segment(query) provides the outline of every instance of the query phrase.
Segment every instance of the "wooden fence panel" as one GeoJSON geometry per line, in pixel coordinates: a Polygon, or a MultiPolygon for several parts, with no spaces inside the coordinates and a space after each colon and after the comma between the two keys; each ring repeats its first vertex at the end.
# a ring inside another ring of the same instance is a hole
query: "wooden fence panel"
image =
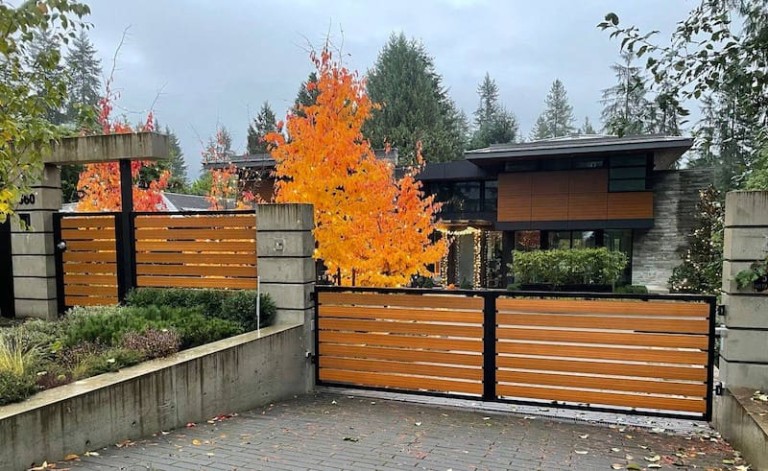
{"type": "Polygon", "coordinates": [[[424,295],[416,293],[381,294],[361,292],[333,292],[319,291],[318,296],[318,346],[319,360],[318,379],[322,382],[367,387],[466,395],[481,395],[483,391],[483,342],[483,298],[460,295],[424,295]]]}
{"type": "Polygon", "coordinates": [[[138,214],[134,219],[136,258],[136,279],[138,287],[254,289],[257,288],[256,215],[240,213],[207,215],[189,214],[138,214]]]}
{"type": "Polygon", "coordinates": [[[627,299],[535,299],[499,297],[497,301],[496,358],[497,393],[501,398],[552,401],[599,407],[641,409],[671,413],[705,414],[708,409],[708,390],[710,303],[660,299],[637,300],[627,299]]]}
{"type": "Polygon", "coordinates": [[[61,272],[65,307],[118,304],[117,256],[115,214],[101,216],[62,216],[60,224],[61,228],[60,235],[62,241],[66,243],[66,250],[62,255],[61,272]]]}

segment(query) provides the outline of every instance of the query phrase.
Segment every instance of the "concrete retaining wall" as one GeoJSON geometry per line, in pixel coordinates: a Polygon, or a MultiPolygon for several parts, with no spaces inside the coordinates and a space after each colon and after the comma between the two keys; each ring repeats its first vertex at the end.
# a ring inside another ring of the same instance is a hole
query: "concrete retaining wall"
{"type": "Polygon", "coordinates": [[[24,402],[0,408],[0,467],[4,470],[20,470],[29,468],[32,464],[61,459],[69,453],[79,454],[116,443],[183,426],[187,423],[207,420],[217,415],[246,410],[288,397],[308,392],[308,381],[312,365],[305,355],[307,346],[311,344],[302,325],[277,325],[253,332],[181,352],[168,358],[151,361],[114,373],[109,373],[43,392],[24,402]]]}

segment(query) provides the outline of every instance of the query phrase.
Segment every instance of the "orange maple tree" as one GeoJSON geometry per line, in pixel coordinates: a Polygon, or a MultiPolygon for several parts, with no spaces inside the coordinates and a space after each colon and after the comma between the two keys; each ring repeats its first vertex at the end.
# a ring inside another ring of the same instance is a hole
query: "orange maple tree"
{"type": "Polygon", "coordinates": [[[444,240],[433,241],[431,237],[435,230],[435,216],[439,209],[432,196],[426,197],[415,177],[420,168],[412,168],[401,180],[395,181],[392,164],[376,158],[369,143],[362,135],[361,128],[375,107],[366,93],[364,80],[334,60],[326,47],[319,56],[312,54],[311,58],[317,69],[318,81],[306,86],[318,92],[316,103],[289,114],[285,124],[290,141],[280,132],[268,134],[265,138],[271,145],[271,153],[276,161],[276,202],[293,203],[310,203],[314,205],[316,249],[313,256],[324,261],[330,275],[341,274],[341,284],[350,285],[354,276],[356,284],[366,286],[406,286],[414,275],[430,276],[428,265],[438,262],[448,249],[444,240]]]}
{"type": "Polygon", "coordinates": [[[220,210],[232,209],[228,204],[234,200],[235,209],[249,209],[256,198],[253,193],[242,188],[243,184],[240,179],[240,172],[236,166],[231,163],[231,156],[228,152],[228,147],[225,141],[228,139],[222,129],[218,129],[215,138],[209,142],[202,154],[204,163],[222,163],[227,165],[221,168],[211,168],[209,172],[211,177],[211,187],[206,197],[210,205],[209,210],[220,210]]]}
{"type": "MultiPolygon", "coordinates": [[[[118,161],[85,165],[79,176],[77,188],[81,195],[77,204],[77,211],[84,212],[117,211],[121,210],[120,174],[118,161]]],[[[155,164],[148,161],[131,161],[131,175],[134,182],[132,190],[134,211],[159,211],[165,209],[161,193],[167,187],[171,174],[168,170],[162,172],[158,179],[149,182],[146,188],[139,188],[138,182],[141,169],[155,164]]],[[[115,96],[110,89],[110,82],[107,80],[105,96],[100,99],[98,105],[99,109],[98,120],[103,134],[125,134],[134,132],[133,128],[124,121],[113,121],[110,117],[112,109],[112,100],[115,96]]],[[[149,112],[145,123],[138,127],[138,131],[154,131],[154,118],[153,113],[149,112]]]]}

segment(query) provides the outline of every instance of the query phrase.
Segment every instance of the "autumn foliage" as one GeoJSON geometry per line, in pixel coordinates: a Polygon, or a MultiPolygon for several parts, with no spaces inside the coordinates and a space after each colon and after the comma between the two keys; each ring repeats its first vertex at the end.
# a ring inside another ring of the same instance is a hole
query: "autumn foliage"
{"type": "Polygon", "coordinates": [[[314,205],[316,249],[315,257],[323,260],[331,276],[341,273],[341,284],[350,285],[354,274],[356,284],[366,286],[403,286],[410,282],[413,275],[430,275],[427,266],[440,260],[446,250],[445,241],[432,242],[436,212],[440,209],[431,196],[425,197],[415,176],[418,169],[414,169],[397,182],[392,165],[376,158],[367,140],[362,137],[361,128],[376,106],[366,94],[364,80],[334,61],[329,50],[323,50],[319,57],[313,54],[312,59],[317,68],[318,82],[307,84],[319,93],[315,104],[300,107],[300,113],[289,114],[286,122],[287,140],[281,132],[267,134],[266,139],[271,145],[271,152],[276,161],[276,203],[310,203],[314,205]]]}
{"type": "Polygon", "coordinates": [[[211,187],[205,199],[210,203],[209,209],[214,210],[239,209],[252,209],[251,205],[256,199],[252,192],[243,189],[243,183],[240,178],[241,171],[231,162],[231,157],[228,150],[227,137],[222,129],[218,129],[215,138],[209,142],[202,154],[203,162],[209,164],[226,164],[222,168],[210,168],[211,187]],[[230,207],[231,203],[235,208],[230,207]]]}
{"type": "MultiPolygon", "coordinates": [[[[107,162],[103,163],[85,165],[79,177],[77,188],[81,195],[77,204],[77,211],[82,212],[117,211],[121,210],[121,200],[119,166],[119,162],[107,162]]],[[[142,167],[154,165],[147,161],[131,161],[131,173],[134,184],[132,188],[134,211],[157,211],[165,209],[162,198],[162,192],[167,186],[171,175],[169,171],[162,172],[159,178],[148,183],[147,188],[140,188],[137,184],[142,167]]],[[[107,83],[107,93],[99,100],[99,112],[98,119],[103,134],[122,134],[134,132],[133,128],[123,121],[113,121],[110,117],[112,109],[111,101],[113,97],[107,83]]],[[[140,126],[138,131],[154,131],[154,115],[150,112],[145,123],[140,126]]]]}

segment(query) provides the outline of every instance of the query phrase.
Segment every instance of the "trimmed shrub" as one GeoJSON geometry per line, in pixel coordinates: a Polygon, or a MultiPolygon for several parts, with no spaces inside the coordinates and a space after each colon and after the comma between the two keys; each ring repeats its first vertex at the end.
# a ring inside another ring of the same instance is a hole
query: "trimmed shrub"
{"type": "Polygon", "coordinates": [[[529,251],[513,251],[513,262],[510,266],[514,272],[515,282],[520,284],[539,283],[551,284],[557,286],[569,284],[597,284],[610,285],[619,280],[628,262],[626,255],[620,252],[610,251],[606,248],[591,248],[587,249],[561,249],[529,251]]]}
{"type": "Polygon", "coordinates": [[[129,332],[122,337],[121,347],[128,350],[140,352],[143,359],[151,359],[168,356],[178,351],[181,341],[179,334],[173,330],[164,329],[162,330],[149,329],[142,333],[129,332]]]}
{"type": "MultiPolygon", "coordinates": [[[[256,301],[257,292],[252,290],[187,289],[177,288],[139,288],[130,292],[126,299],[126,305],[137,307],[162,306],[181,308],[199,308],[205,316],[235,321],[241,324],[244,329],[252,330],[257,328],[256,301]]],[[[273,322],[276,312],[276,308],[270,296],[262,293],[260,302],[261,318],[261,327],[269,325],[273,322]]]]}
{"type": "Polygon", "coordinates": [[[23,400],[32,395],[36,389],[34,380],[32,376],[28,374],[21,374],[11,371],[6,371],[0,370],[0,405],[3,405],[23,400]]]}
{"type": "Polygon", "coordinates": [[[614,288],[614,293],[621,294],[648,294],[648,290],[646,286],[642,285],[625,285],[623,286],[618,286],[614,288]]]}

